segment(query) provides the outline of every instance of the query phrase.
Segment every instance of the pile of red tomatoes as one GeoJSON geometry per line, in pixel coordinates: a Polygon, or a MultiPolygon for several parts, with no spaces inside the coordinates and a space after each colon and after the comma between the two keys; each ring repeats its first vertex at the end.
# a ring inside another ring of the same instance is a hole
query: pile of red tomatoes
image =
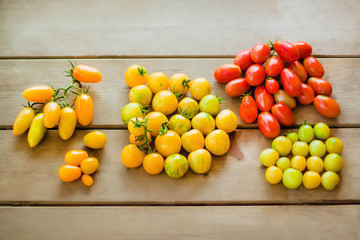
{"type": "Polygon", "coordinates": [[[340,106],[335,100],[330,97],[332,93],[332,86],[328,81],[322,78],[324,74],[324,69],[321,63],[315,57],[311,56],[312,48],[308,43],[301,41],[291,43],[286,41],[277,41],[274,43],[270,42],[266,44],[261,43],[257,44],[252,48],[241,51],[236,56],[233,64],[225,64],[220,66],[215,70],[214,75],[215,79],[221,83],[226,83],[225,89],[227,94],[231,97],[238,97],[242,96],[242,101],[239,109],[240,117],[244,123],[252,123],[258,121],[259,128],[264,135],[269,138],[276,138],[280,133],[280,125],[285,126],[291,126],[295,121],[292,111],[296,106],[296,102],[306,106],[313,103],[317,111],[322,115],[328,118],[335,118],[341,113],[340,106]],[[242,72],[245,72],[245,77],[240,77],[242,72]]]}

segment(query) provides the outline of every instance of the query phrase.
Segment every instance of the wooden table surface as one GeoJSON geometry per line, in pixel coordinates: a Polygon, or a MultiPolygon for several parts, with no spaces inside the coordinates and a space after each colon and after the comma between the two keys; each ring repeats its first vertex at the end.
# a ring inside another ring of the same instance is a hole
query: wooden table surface
{"type": "Polygon", "coordinates": [[[220,239],[360,239],[360,163],[359,159],[360,125],[360,58],[360,4],[358,0],[340,1],[237,1],[168,1],[164,0],[146,1],[85,1],[40,1],[0,0],[0,153],[0,239],[220,239]],[[327,119],[319,115],[312,106],[298,106],[294,112],[296,123],[291,127],[296,128],[301,121],[324,122],[331,126],[332,135],[341,139],[345,146],[343,154],[345,165],[341,173],[341,182],[333,192],[322,189],[308,190],[303,187],[289,191],[282,184],[270,185],[265,180],[265,169],[260,164],[259,153],[271,145],[271,140],[264,137],[254,124],[245,124],[239,119],[238,129],[231,136],[231,148],[228,154],[214,158],[210,173],[201,176],[190,171],[182,179],[171,179],[164,173],[151,177],[140,167],[136,169],[125,169],[120,160],[121,149],[128,143],[129,134],[120,117],[120,111],[128,102],[129,89],[125,84],[124,75],[126,68],[133,64],[144,65],[149,72],[162,71],[169,76],[181,71],[191,78],[204,77],[210,80],[213,88],[212,92],[226,97],[222,109],[231,109],[238,115],[239,100],[226,96],[223,85],[217,83],[213,77],[214,68],[222,64],[231,62],[237,52],[268,40],[280,39],[289,41],[304,40],[312,45],[314,55],[318,57],[325,69],[325,78],[333,84],[333,97],[341,104],[342,113],[337,119],[327,119]],[[32,150],[28,147],[26,135],[16,136],[12,135],[12,124],[25,101],[20,94],[26,87],[50,82],[56,87],[64,86],[67,80],[62,71],[70,67],[66,59],[77,57],[77,62],[94,66],[101,71],[103,78],[99,84],[90,86],[90,93],[95,105],[95,116],[91,125],[79,128],[68,142],[61,140],[56,129],[49,130],[41,144],[32,150]],[[66,152],[73,149],[85,149],[82,138],[93,129],[100,129],[108,136],[108,144],[101,150],[87,150],[101,162],[94,179],[96,183],[90,188],[84,186],[79,180],[71,184],[60,182],[57,173],[66,152]]]}

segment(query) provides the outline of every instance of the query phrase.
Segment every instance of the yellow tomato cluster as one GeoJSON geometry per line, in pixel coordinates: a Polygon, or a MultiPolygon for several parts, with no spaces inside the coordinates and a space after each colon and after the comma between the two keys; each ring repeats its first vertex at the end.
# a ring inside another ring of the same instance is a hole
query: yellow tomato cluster
{"type": "Polygon", "coordinates": [[[48,128],[53,128],[57,126],[60,137],[64,140],[68,139],[73,135],[77,122],[81,125],[86,126],[92,122],[94,113],[94,105],[92,99],[87,93],[89,87],[83,88],[81,83],[98,83],[101,79],[101,73],[95,68],[85,65],[74,65],[70,62],[73,68],[67,71],[67,77],[71,77],[72,83],[68,86],[64,88],[55,89],[51,86],[43,85],[33,86],[24,90],[22,94],[25,99],[28,100],[28,107],[26,107],[18,114],[13,126],[13,135],[19,135],[25,133],[29,128],[28,137],[28,142],[30,147],[35,147],[41,142],[45,135],[48,128]],[[75,101],[71,105],[67,99],[69,91],[77,95],[75,101]],[[38,106],[45,105],[42,109],[38,106]]]}
{"type": "Polygon", "coordinates": [[[130,143],[123,148],[121,156],[122,163],[129,168],[136,168],[142,165],[148,174],[160,174],[165,167],[165,171],[170,177],[177,178],[182,177],[187,171],[189,167],[195,172],[201,174],[209,171],[211,164],[211,154],[218,156],[226,154],[230,147],[230,139],[228,134],[234,131],[237,127],[238,121],[236,116],[231,110],[224,110],[219,113],[222,99],[215,95],[211,95],[211,86],[208,80],[204,78],[198,78],[191,81],[187,75],[182,73],[175,73],[169,79],[166,74],[159,72],[152,73],[149,77],[146,67],[138,65],[132,65],[126,70],[125,81],[130,88],[129,95],[130,102],[121,110],[121,118],[128,127],[130,134],[129,139],[130,143]],[[187,158],[180,152],[182,148],[189,153],[187,158]],[[188,91],[192,97],[187,96],[188,91]]]}

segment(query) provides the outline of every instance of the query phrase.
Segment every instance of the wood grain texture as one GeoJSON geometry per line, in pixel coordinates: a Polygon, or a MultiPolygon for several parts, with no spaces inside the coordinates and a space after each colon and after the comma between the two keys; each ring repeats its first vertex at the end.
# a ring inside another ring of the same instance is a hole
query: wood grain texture
{"type": "Polygon", "coordinates": [[[90,150],[88,155],[98,157],[100,164],[99,169],[94,176],[94,185],[89,188],[84,186],[80,180],[72,183],[62,183],[57,174],[59,167],[64,164],[64,157],[67,151],[75,149],[85,149],[82,140],[88,130],[78,130],[73,138],[67,141],[60,140],[57,132],[53,130],[49,131],[41,144],[32,150],[27,145],[26,136],[13,136],[11,131],[4,130],[0,131],[0,151],[2,155],[0,159],[0,204],[10,204],[81,205],[130,205],[217,204],[270,204],[289,203],[294,204],[303,203],[360,203],[360,190],[358,170],[360,166],[358,146],[360,139],[360,129],[355,129],[332,129],[332,136],[336,136],[343,141],[345,149],[342,155],[346,164],[340,174],[342,183],[333,191],[328,191],[320,187],[315,190],[308,190],[302,187],[296,190],[287,190],[282,184],[270,185],[265,178],[265,169],[259,161],[259,156],[262,150],[271,146],[271,140],[264,137],[257,129],[238,130],[231,135],[231,148],[228,154],[221,157],[213,157],[213,163],[209,173],[200,176],[189,170],[185,177],[178,179],[172,179],[164,172],[155,176],[148,175],[142,167],[135,169],[128,169],[122,165],[120,156],[122,149],[128,142],[128,132],[124,130],[104,130],[108,138],[108,144],[101,150],[90,150]]]}
{"type": "Polygon", "coordinates": [[[305,239],[314,240],[319,238],[332,240],[341,239],[354,240],[360,238],[358,227],[360,223],[360,205],[355,205],[339,206],[252,206],[202,207],[74,207],[4,207],[0,208],[0,239],[44,239],[48,240],[57,239],[169,239],[177,240],[184,239],[288,239],[300,240],[305,239]]]}
{"type": "MultiPolygon", "coordinates": [[[[238,111],[240,103],[239,98],[231,98],[226,95],[223,84],[217,83],[213,77],[214,70],[222,64],[232,62],[232,58],[208,59],[200,59],[124,59],[78,60],[78,62],[96,67],[102,72],[103,78],[101,82],[90,86],[90,94],[93,99],[95,107],[95,115],[91,127],[124,128],[125,126],[120,117],[121,109],[130,102],[128,98],[129,88],[125,83],[124,78],[125,71],[130,65],[138,63],[146,67],[150,74],[157,71],[162,71],[170,77],[177,72],[183,72],[193,79],[200,77],[205,77],[211,82],[213,95],[219,90],[219,96],[225,97],[222,109],[230,109],[238,115],[240,127],[256,127],[256,124],[249,125],[242,123],[238,111]]],[[[11,127],[19,111],[26,102],[21,95],[22,91],[28,87],[49,82],[56,88],[65,86],[70,81],[63,76],[64,69],[68,69],[69,65],[65,59],[58,59],[54,60],[0,60],[0,103],[0,111],[3,115],[0,119],[0,126],[11,127]]],[[[335,119],[327,119],[318,114],[313,105],[307,106],[298,106],[294,111],[297,125],[304,120],[315,122],[325,122],[332,126],[360,127],[360,105],[354,103],[360,103],[360,86],[356,77],[360,74],[360,59],[320,59],[325,69],[324,78],[331,82],[333,86],[333,98],[339,102],[343,113],[335,119]]]]}
{"type": "Polygon", "coordinates": [[[312,44],[315,54],[320,55],[360,56],[360,30],[360,2],[356,0],[347,0],[338,5],[336,1],[284,1],[267,0],[263,1],[189,1],[176,1],[158,0],[154,1],[136,0],[118,1],[114,0],[106,1],[83,0],[79,1],[46,1],[36,0],[29,3],[24,0],[1,0],[0,5],[0,57],[61,56],[174,56],[191,55],[195,56],[234,55],[241,50],[250,48],[257,43],[277,39],[291,41],[302,40],[312,44]]]}

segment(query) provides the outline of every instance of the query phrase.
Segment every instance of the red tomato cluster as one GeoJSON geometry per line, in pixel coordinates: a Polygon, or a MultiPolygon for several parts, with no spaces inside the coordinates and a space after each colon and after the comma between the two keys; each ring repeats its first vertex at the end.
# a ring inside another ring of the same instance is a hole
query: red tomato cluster
{"type": "Polygon", "coordinates": [[[244,50],[237,54],[233,64],[225,64],[217,68],[214,73],[215,79],[219,82],[226,83],[225,90],[230,97],[238,97],[243,96],[239,111],[242,121],[246,123],[252,123],[257,120],[261,132],[267,137],[272,138],[277,137],[280,133],[280,125],[285,126],[291,126],[295,120],[291,110],[296,106],[296,99],[300,104],[307,105],[313,103],[317,111],[322,115],[328,118],[336,118],[341,112],[339,104],[330,97],[332,93],[332,86],[328,81],[322,78],[324,74],[324,69],[321,63],[315,58],[311,56],[312,48],[308,43],[301,41],[291,43],[286,41],[278,41],[273,44],[272,42],[265,44],[256,44],[253,48],[244,50]],[[240,76],[242,72],[245,73],[245,78],[240,76]]]}

